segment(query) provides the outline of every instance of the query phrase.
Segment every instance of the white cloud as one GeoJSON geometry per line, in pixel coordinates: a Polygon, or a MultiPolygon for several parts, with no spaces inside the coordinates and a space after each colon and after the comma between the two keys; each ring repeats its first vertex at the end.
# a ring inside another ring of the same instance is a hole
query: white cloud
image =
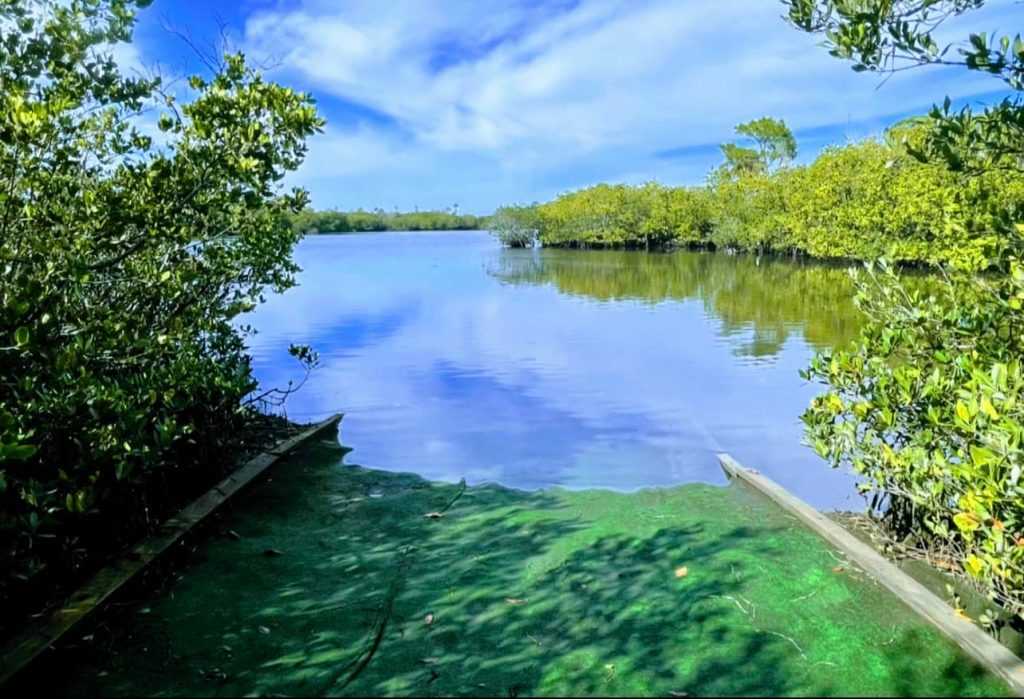
{"type": "MultiPolygon", "coordinates": [[[[816,45],[818,38],[800,33],[781,20],[782,6],[771,0],[654,0],[644,3],[621,0],[587,0],[560,12],[543,3],[512,3],[495,12],[489,3],[447,0],[390,3],[386,11],[378,3],[359,0],[343,3],[309,0],[292,9],[267,10],[248,17],[242,41],[251,55],[276,58],[278,77],[322,95],[364,105],[393,119],[394,123],[335,128],[319,143],[328,155],[314,155],[303,176],[313,179],[359,176],[397,162],[404,172],[426,174],[478,191],[480,177],[468,175],[456,153],[472,154],[479,172],[497,168],[508,175],[575,163],[604,172],[635,172],[649,166],[655,176],[664,172],[644,159],[657,150],[730,139],[734,123],[767,114],[783,117],[796,129],[862,120],[921,107],[948,94],[964,96],[1001,87],[993,79],[956,69],[919,70],[896,75],[879,89],[879,76],[856,74],[816,45]],[[610,151],[633,153],[633,161],[607,169],[610,151]],[[463,170],[452,172],[453,157],[463,170]]],[[[970,28],[998,19],[1008,3],[994,3],[994,8],[971,18],[970,28]]],[[[394,180],[392,187],[410,189],[410,183],[394,180]]],[[[514,190],[505,199],[530,198],[514,190]]]]}
{"type": "Polygon", "coordinates": [[[137,76],[148,76],[151,70],[146,66],[138,45],[133,43],[118,42],[113,44],[109,45],[107,49],[122,72],[134,77],[137,76]]]}
{"type": "Polygon", "coordinates": [[[324,133],[313,136],[309,141],[309,153],[304,164],[297,174],[300,178],[307,173],[312,174],[326,172],[336,175],[360,175],[373,172],[390,171],[411,165],[409,161],[402,158],[402,145],[384,133],[364,126],[349,130],[339,130],[328,125],[324,133]]]}

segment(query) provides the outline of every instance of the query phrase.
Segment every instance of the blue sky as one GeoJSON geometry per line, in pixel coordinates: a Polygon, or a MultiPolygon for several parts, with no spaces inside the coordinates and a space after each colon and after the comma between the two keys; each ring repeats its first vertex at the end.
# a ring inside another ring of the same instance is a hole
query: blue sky
{"type": "MultiPolygon", "coordinates": [[[[209,45],[222,26],[234,45],[267,67],[271,78],[312,93],[328,123],[325,133],[311,140],[308,160],[289,182],[309,188],[316,208],[446,208],[458,203],[460,210],[485,214],[501,203],[543,201],[561,192],[601,182],[697,184],[720,159],[717,143],[731,139],[734,124],[766,115],[784,118],[796,133],[804,162],[827,145],[876,134],[896,118],[923,111],[948,94],[960,103],[985,103],[1004,95],[995,79],[949,67],[905,71],[882,84],[878,75],[856,73],[816,45],[820,39],[797,32],[780,19],[784,8],[777,0],[396,0],[157,0],[140,15],[135,44],[116,51],[125,66],[184,76],[198,67],[190,48],[167,27],[189,34],[196,44],[209,45]]],[[[987,7],[945,25],[945,38],[958,41],[973,31],[1019,31],[1024,10],[1012,0],[993,0],[987,7]]]]}

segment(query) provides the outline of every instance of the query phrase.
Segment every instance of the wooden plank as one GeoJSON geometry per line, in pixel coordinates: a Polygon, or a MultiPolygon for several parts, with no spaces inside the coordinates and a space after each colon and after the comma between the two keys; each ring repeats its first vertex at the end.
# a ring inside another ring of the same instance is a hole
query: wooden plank
{"type": "Polygon", "coordinates": [[[32,621],[0,651],[0,687],[4,686],[18,673],[77,626],[98,611],[132,580],[179,542],[195,527],[292,449],[305,441],[338,424],[343,415],[336,414],[256,456],[161,525],[156,532],[107,565],[68,598],[65,604],[40,618],[32,621]]]}
{"type": "Polygon", "coordinates": [[[969,655],[1007,682],[1015,695],[1024,696],[1024,662],[1008,649],[976,625],[957,615],[949,605],[853,534],[757,471],[743,467],[729,455],[717,454],[722,467],[731,478],[738,478],[768,497],[820,535],[931,623],[935,627],[963,649],[969,655]]]}

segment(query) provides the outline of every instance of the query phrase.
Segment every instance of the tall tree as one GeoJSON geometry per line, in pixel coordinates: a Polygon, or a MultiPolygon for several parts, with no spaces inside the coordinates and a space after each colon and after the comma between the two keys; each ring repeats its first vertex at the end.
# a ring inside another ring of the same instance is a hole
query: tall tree
{"type": "Polygon", "coordinates": [[[765,167],[758,151],[731,142],[722,144],[720,147],[725,158],[724,170],[731,176],[763,172],[765,167]]]}
{"type": "Polygon", "coordinates": [[[794,159],[797,153],[796,140],[784,121],[765,117],[738,125],[735,130],[738,134],[753,140],[755,147],[750,148],[731,143],[722,144],[721,148],[726,160],[726,169],[732,174],[772,171],[794,159]]]}
{"type": "Polygon", "coordinates": [[[794,136],[783,120],[778,120],[767,117],[764,117],[736,126],[736,132],[751,139],[755,142],[760,159],[768,170],[776,168],[794,159],[797,153],[797,146],[794,136]]]}

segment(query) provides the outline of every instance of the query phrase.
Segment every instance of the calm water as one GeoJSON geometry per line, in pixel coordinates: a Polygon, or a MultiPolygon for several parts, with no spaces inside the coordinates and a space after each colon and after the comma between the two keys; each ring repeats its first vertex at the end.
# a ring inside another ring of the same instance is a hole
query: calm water
{"type": "Polygon", "coordinates": [[[289,417],[307,422],[343,410],[342,440],[355,449],[350,460],[375,469],[415,472],[433,480],[491,482],[528,489],[557,485],[573,488],[604,487],[623,490],[695,482],[725,483],[714,453],[725,450],[822,508],[860,508],[850,475],[830,470],[801,440],[800,412],[820,389],[797,375],[815,350],[850,340],[859,324],[844,270],[726,254],[503,250],[483,232],[376,234],[310,237],[297,248],[301,285],[271,299],[248,319],[260,331],[251,340],[257,376],[266,385],[283,385],[302,374],[286,351],[289,342],[312,344],[321,354],[321,367],[287,405],[289,417]]]}

